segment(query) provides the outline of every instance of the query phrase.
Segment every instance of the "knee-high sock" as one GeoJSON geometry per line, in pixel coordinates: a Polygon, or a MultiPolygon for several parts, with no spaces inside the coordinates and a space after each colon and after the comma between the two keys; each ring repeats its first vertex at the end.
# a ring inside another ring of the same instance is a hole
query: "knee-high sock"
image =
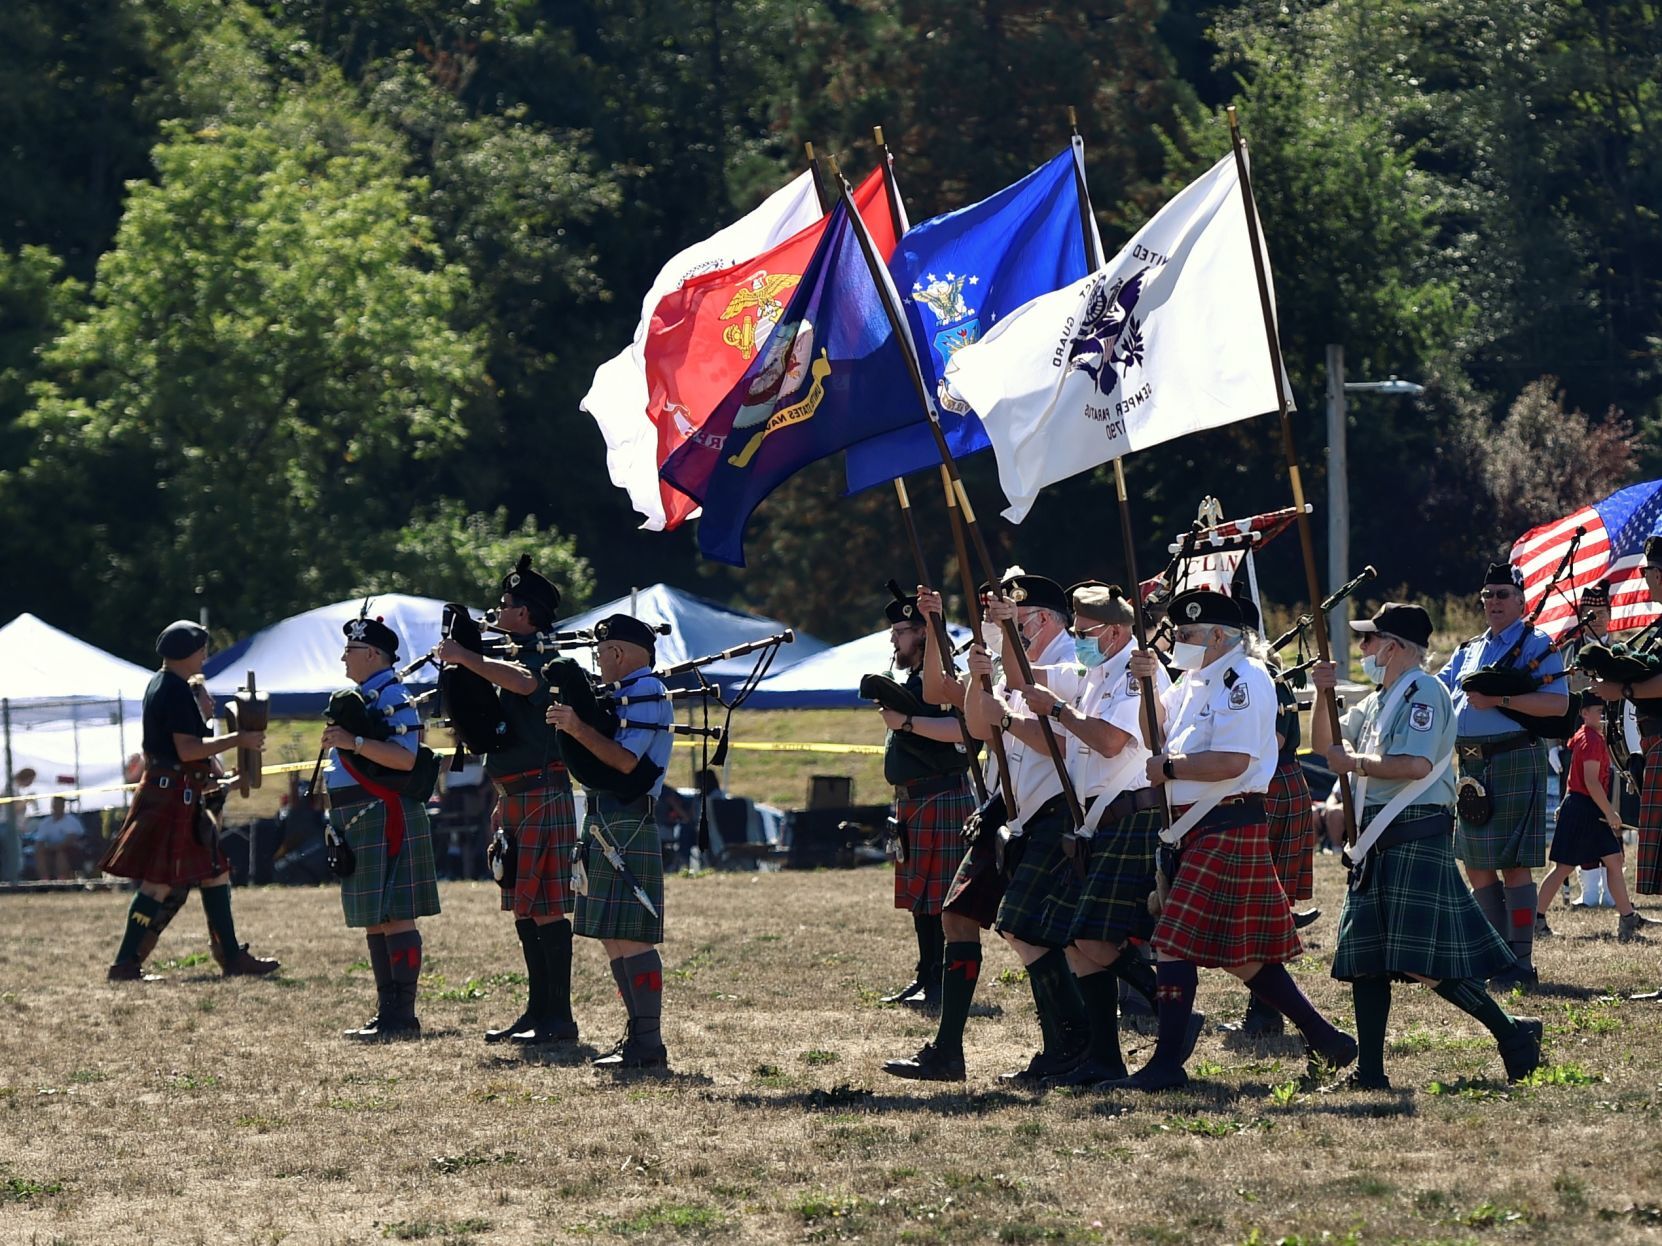
{"type": "Polygon", "coordinates": [[[1089,1026],[1090,1042],[1089,1054],[1092,1059],[1117,1069],[1123,1077],[1124,1066],[1118,1026],[1118,978],[1109,970],[1100,970],[1077,978],[1078,989],[1084,1002],[1089,1026]]]}
{"type": "Polygon", "coordinates": [[[392,994],[392,974],[386,934],[366,933],[366,942],[377,993],[377,1017],[388,1014],[393,1009],[392,994]]]}
{"type": "Polygon", "coordinates": [[[216,938],[226,958],[234,956],[239,948],[232,912],[230,883],[215,886],[203,886],[200,891],[203,906],[212,935],[216,938]]]}
{"type": "Polygon", "coordinates": [[[1503,940],[1511,941],[1511,928],[1506,909],[1505,889],[1502,883],[1497,882],[1480,887],[1473,888],[1473,897],[1484,916],[1503,940]]]}
{"type": "Polygon", "coordinates": [[[1581,888],[1580,900],[1585,905],[1599,904],[1607,891],[1607,882],[1605,868],[1601,866],[1594,868],[1580,868],[1581,888]]]}
{"type": "Polygon", "coordinates": [[[140,961],[139,946],[151,929],[163,906],[163,901],[151,897],[141,891],[136,891],[130,904],[122,940],[116,959],[117,963],[140,961]]]}
{"type": "Polygon", "coordinates": [[[627,958],[619,957],[608,962],[628,1017],[633,1020],[635,1013],[634,999],[629,975],[626,968],[627,958]]]}
{"type": "Polygon", "coordinates": [[[1391,980],[1385,974],[1360,978],[1352,983],[1354,1009],[1357,1027],[1358,1053],[1357,1073],[1366,1078],[1381,1078],[1385,1076],[1384,1051],[1391,1000],[1391,980]]]}
{"type": "Polygon", "coordinates": [[[1088,1037],[1089,1025],[1077,982],[1062,950],[1052,948],[1027,967],[1044,1040],[1044,1050],[1051,1054],[1077,1049],[1088,1037]]]}
{"type": "Polygon", "coordinates": [[[1499,1040],[1507,1039],[1516,1029],[1516,1021],[1473,979],[1451,979],[1440,982],[1434,989],[1438,995],[1479,1021],[1499,1040]]]}
{"type": "Polygon", "coordinates": [[[190,883],[172,888],[162,900],[160,910],[137,948],[136,959],[142,963],[153,952],[166,928],[182,909],[192,889],[190,883]]]}
{"type": "Polygon", "coordinates": [[[918,949],[918,957],[914,977],[921,985],[927,983],[930,970],[931,954],[931,941],[929,927],[930,918],[925,914],[914,912],[912,916],[916,941],[918,949]]]}
{"type": "Polygon", "coordinates": [[[1538,889],[1534,882],[1520,886],[1509,886],[1504,888],[1504,895],[1509,917],[1509,929],[1505,936],[1509,941],[1514,955],[1521,965],[1532,967],[1532,958],[1538,889]]]}
{"type": "Polygon", "coordinates": [[[569,918],[533,926],[545,972],[545,994],[543,1010],[532,1014],[537,1017],[561,1021],[571,1021],[571,978],[573,951],[573,931],[569,918]]]}
{"type": "Polygon", "coordinates": [[[1155,1051],[1149,1064],[1180,1069],[1198,984],[1198,973],[1194,964],[1183,961],[1159,961],[1156,967],[1157,991],[1157,1037],[1155,1051]]]}
{"type": "Polygon", "coordinates": [[[964,1029],[975,992],[982,963],[982,947],[976,940],[945,943],[941,1011],[935,1043],[937,1049],[948,1055],[961,1055],[964,1029]]]}
{"type": "Polygon", "coordinates": [[[654,949],[621,959],[623,971],[627,974],[633,999],[632,1032],[635,1039],[648,1044],[659,1044],[662,992],[662,961],[658,951],[654,949]]]}
{"type": "Polygon", "coordinates": [[[1157,1007],[1157,985],[1155,969],[1132,943],[1128,942],[1122,946],[1120,954],[1109,969],[1147,1002],[1152,1011],[1157,1007]]]}
{"type": "Polygon", "coordinates": [[[1319,1051],[1330,1048],[1341,1036],[1340,1032],[1319,1012],[1301,990],[1282,964],[1265,964],[1246,984],[1255,996],[1293,1022],[1308,1043],[1319,1051]]]}
{"type": "Polygon", "coordinates": [[[386,939],[393,995],[394,1016],[388,1019],[398,1021],[414,1021],[422,954],[422,937],[419,930],[387,934],[386,939]]]}
{"type": "Polygon", "coordinates": [[[533,1019],[541,1017],[546,1003],[546,969],[535,922],[529,917],[515,919],[516,934],[520,942],[528,980],[528,995],[524,1015],[533,1019]]]}

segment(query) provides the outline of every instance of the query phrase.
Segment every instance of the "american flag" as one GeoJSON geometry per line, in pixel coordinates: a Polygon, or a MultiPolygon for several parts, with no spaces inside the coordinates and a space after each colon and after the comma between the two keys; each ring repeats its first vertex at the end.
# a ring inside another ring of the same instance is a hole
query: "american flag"
{"type": "Polygon", "coordinates": [[[1530,530],[1514,543],[1509,560],[1523,575],[1526,609],[1531,610],[1548,590],[1550,579],[1563,558],[1577,529],[1584,529],[1568,576],[1553,586],[1536,624],[1555,639],[1575,624],[1578,599],[1583,589],[1603,581],[1610,587],[1613,632],[1644,627],[1662,615],[1662,609],[1652,602],[1643,580],[1641,566],[1644,540],[1662,527],[1662,480],[1630,486],[1554,522],[1530,530]]]}

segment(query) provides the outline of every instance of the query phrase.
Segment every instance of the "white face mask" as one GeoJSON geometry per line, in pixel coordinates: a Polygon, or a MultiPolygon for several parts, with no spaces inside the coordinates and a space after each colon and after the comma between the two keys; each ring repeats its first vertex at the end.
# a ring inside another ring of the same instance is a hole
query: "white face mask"
{"type": "Polygon", "coordinates": [[[1171,665],[1177,669],[1184,671],[1192,671],[1200,669],[1205,665],[1205,655],[1206,649],[1204,645],[1176,642],[1173,646],[1171,653],[1171,665]]]}
{"type": "Polygon", "coordinates": [[[1002,657],[1002,648],[1004,641],[1004,634],[1002,626],[989,619],[983,619],[981,627],[981,642],[995,661],[1002,657]]]}
{"type": "Polygon", "coordinates": [[[1385,676],[1385,668],[1375,655],[1371,653],[1363,656],[1361,665],[1364,677],[1368,682],[1378,685],[1383,683],[1385,676]]]}

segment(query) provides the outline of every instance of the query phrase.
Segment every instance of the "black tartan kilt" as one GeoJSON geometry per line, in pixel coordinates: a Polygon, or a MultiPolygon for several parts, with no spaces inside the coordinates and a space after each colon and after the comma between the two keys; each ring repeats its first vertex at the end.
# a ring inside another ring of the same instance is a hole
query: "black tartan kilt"
{"type": "Polygon", "coordinates": [[[1063,841],[1072,824],[1065,809],[1058,813],[1042,815],[1025,827],[1020,858],[1006,886],[994,926],[997,930],[1027,943],[1046,948],[1064,948],[1070,941],[1076,905],[1082,890],[1079,877],[1063,850],[1063,841]]]}
{"type": "Polygon", "coordinates": [[[1138,812],[1102,828],[1089,841],[1088,871],[1076,907],[1070,933],[1071,940],[1093,940],[1123,945],[1127,938],[1148,940],[1155,922],[1148,908],[1148,897],[1155,889],[1155,856],[1163,817],[1158,808],[1138,812]]]}
{"type": "Polygon", "coordinates": [[[1005,890],[1005,879],[998,867],[994,844],[995,832],[989,831],[980,836],[972,843],[959,864],[947,892],[941,911],[974,921],[983,929],[990,928],[996,919],[1005,890]]]}

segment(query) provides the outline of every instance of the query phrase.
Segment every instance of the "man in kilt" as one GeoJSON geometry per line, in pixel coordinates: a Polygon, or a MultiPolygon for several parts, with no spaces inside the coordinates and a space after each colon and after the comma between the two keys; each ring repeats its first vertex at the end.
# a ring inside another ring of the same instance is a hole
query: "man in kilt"
{"type": "MultiPolygon", "coordinates": [[[[1176,823],[1163,835],[1162,874],[1170,882],[1152,938],[1157,957],[1158,1025],[1155,1054],[1139,1072],[1113,1086],[1148,1091],[1184,1086],[1187,1032],[1198,980],[1197,966],[1222,968],[1241,979],[1258,998],[1291,1020],[1301,1033],[1311,1057],[1337,1069],[1355,1060],[1356,1044],[1318,1012],[1284,967],[1302,953],[1289,905],[1270,856],[1263,798],[1276,765],[1274,689],[1267,667],[1244,649],[1243,616],[1232,598],[1206,589],[1180,594],[1167,606],[1174,628],[1171,662],[1184,675],[1158,700],[1167,749],[1146,762],[1150,784],[1167,787],[1176,823]]],[[[1139,678],[1153,677],[1158,664],[1153,654],[1139,652],[1130,658],[1130,671],[1139,678]]]]}
{"type": "MultiPolygon", "coordinates": [[[[1266,792],[1265,807],[1271,857],[1289,903],[1312,898],[1315,848],[1314,804],[1297,752],[1301,739],[1299,708],[1292,687],[1281,676],[1277,656],[1266,653],[1264,659],[1274,678],[1276,702],[1275,732],[1277,765],[1266,792]]],[[[1283,1035],[1285,1027],[1284,1017],[1249,992],[1248,1008],[1241,1023],[1226,1022],[1219,1027],[1249,1039],[1283,1035]]],[[[1249,647],[1261,644],[1261,612],[1249,595],[1234,596],[1242,614],[1249,647]]],[[[1319,907],[1294,912],[1294,929],[1303,929],[1320,917],[1319,907]]]]}
{"type": "Polygon", "coordinates": [[[595,626],[596,654],[601,679],[618,685],[632,701],[614,737],[606,735],[557,700],[547,711],[547,720],[620,776],[617,791],[586,784],[586,813],[574,857],[575,933],[601,941],[628,1015],[625,1037],[593,1063],[605,1069],[666,1068],[667,1052],[661,1038],[662,962],[657,947],[663,940],[664,887],[660,839],[653,812],[671,754],[673,714],[664,684],[652,673],[656,639],[651,627],[631,616],[615,613],[595,626]]]}
{"type": "Polygon", "coordinates": [[[337,724],[326,727],[321,742],[330,752],[325,776],[330,834],[350,850],[352,872],[342,878],[342,905],[346,926],[364,929],[377,992],[378,1012],[362,1026],[342,1032],[351,1041],[380,1042],[419,1039],[422,1030],[415,1011],[423,946],[417,920],[440,912],[436,872],[425,803],[400,792],[388,772],[407,773],[414,769],[419,751],[420,717],[394,670],[400,639],[381,619],[361,616],[344,624],[343,667],[368,703],[368,712],[389,730],[386,739],[365,738],[337,724]]]}
{"type": "MultiPolygon", "coordinates": [[[[1594,680],[1590,691],[1613,706],[1626,702],[1632,704],[1643,756],[1640,773],[1640,804],[1637,831],[1637,862],[1634,889],[1638,895],[1662,895],[1662,672],[1633,684],[1617,685],[1605,680],[1594,680]]],[[[1642,570],[1645,585],[1652,602],[1662,603],[1662,536],[1650,536],[1644,541],[1642,570]]],[[[1640,640],[1638,650],[1662,671],[1662,631],[1646,630],[1649,634],[1640,640]]],[[[1638,993],[1631,998],[1649,1001],[1662,1001],[1662,990],[1638,993]]]]}
{"type": "MultiPolygon", "coordinates": [[[[1390,602],[1369,619],[1349,624],[1358,634],[1366,678],[1380,686],[1344,717],[1342,742],[1334,743],[1325,715],[1314,717],[1313,743],[1337,774],[1356,775],[1360,813],[1357,844],[1346,850],[1351,871],[1332,971],[1333,977],[1352,984],[1359,1048],[1357,1066],[1344,1084],[1357,1089],[1390,1089],[1383,1061],[1393,977],[1419,981],[1485,1026],[1496,1038],[1509,1081],[1522,1080],[1538,1066],[1542,1022],[1508,1015],[1483,988],[1483,981],[1512,964],[1512,950],[1486,919],[1456,870],[1452,839],[1455,786],[1452,757],[1458,727],[1447,687],[1421,670],[1432,629],[1429,615],[1418,605],[1390,602]]],[[[1335,687],[1336,665],[1318,662],[1312,675],[1319,690],[1335,687]]]]}
{"type": "Polygon", "coordinates": [[[206,806],[218,792],[216,755],[237,748],[262,749],[263,732],[244,732],[215,737],[190,682],[201,675],[209,638],[204,628],[183,619],[164,628],[155,644],[163,665],[147,687],[143,705],[143,777],[125,821],[99,864],[103,872],[136,880],[140,885],[132,900],[121,945],[107,975],[111,981],[143,980],[143,963],[194,886],[200,885],[213,954],[226,976],[270,974],[280,963],[255,957],[237,940],[231,905],[230,863],[219,842],[217,820],[206,806]]]}
{"type": "MultiPolygon", "coordinates": [[[[569,868],[576,837],[576,815],[570,779],[560,758],[557,735],[545,721],[552,700],[537,652],[527,649],[521,661],[485,656],[447,638],[434,654],[440,661],[461,665],[497,687],[500,714],[507,725],[506,743],[485,756],[485,769],[497,793],[491,831],[505,833],[513,849],[512,881],[501,889],[501,909],[512,912],[528,978],[528,1000],[519,1018],[484,1033],[484,1042],[538,1046],[577,1039],[579,1031],[571,1012],[573,934],[570,919],[569,868]]],[[[497,625],[510,639],[529,642],[552,626],[561,600],[558,588],[531,567],[529,556],[523,556],[501,581],[497,625]]]]}
{"type": "MultiPolygon", "coordinates": [[[[1024,701],[1033,712],[1050,716],[1064,734],[1068,768],[1086,815],[1075,852],[1085,855],[1085,874],[1068,933],[1068,956],[1085,1006],[1089,1035],[1088,1055],[1076,1069],[1049,1080],[1057,1085],[1092,1086],[1127,1076],[1119,1039],[1119,982],[1123,979],[1153,1006],[1156,994],[1153,970],[1130,946],[1131,940],[1147,941],[1154,927],[1147,900],[1154,887],[1157,832],[1164,824],[1159,792],[1148,783],[1142,686],[1128,671],[1133,635],[1133,607],[1120,588],[1087,581],[1070,589],[1076,659],[1072,665],[1035,667],[1035,678],[1044,686],[1021,689],[1024,701]]],[[[1153,681],[1157,696],[1170,687],[1170,678],[1160,666],[1153,681]]],[[[1198,1036],[1204,1018],[1192,1017],[1188,1045],[1198,1036]]]]}
{"type": "Polygon", "coordinates": [[[1532,959],[1538,895],[1531,871],[1546,864],[1547,763],[1545,745],[1504,711],[1543,715],[1562,714],[1568,706],[1562,659],[1547,634],[1524,621],[1522,575],[1515,567],[1501,562],[1489,566],[1480,596],[1488,628],[1454,653],[1437,676],[1450,691],[1457,716],[1457,816],[1455,847],[1482,913],[1510,945],[1516,964],[1497,975],[1493,986],[1531,988],[1539,981],[1532,959]],[[1544,689],[1522,695],[1494,696],[1462,689],[1459,681],[1483,667],[1502,663],[1520,668],[1539,662],[1533,673],[1544,689]],[[1458,799],[1462,786],[1475,794],[1480,785],[1487,798],[1458,799]]]}
{"type": "MultiPolygon", "coordinates": [[[[1001,932],[1048,937],[1033,927],[1047,925],[1060,941],[1050,948],[1025,940],[1036,958],[1027,966],[1049,1055],[1010,1077],[1033,1078],[1071,1070],[1083,1057],[1087,1043],[1083,1003],[1063,953],[1077,882],[1069,868],[1063,895],[1052,897],[1037,865],[1022,872],[1025,857],[1048,858],[1047,848],[1060,853],[1060,835],[1068,829],[1059,775],[1043,747],[1034,748],[1008,731],[1018,712],[1034,723],[1019,693],[1000,680],[991,694],[983,693],[976,668],[991,669],[987,648],[980,644],[971,649],[970,672],[961,683],[945,679],[935,656],[928,652],[923,666],[925,699],[963,708],[973,736],[984,740],[1000,729],[1019,816],[1008,816],[998,795],[972,817],[964,832],[970,841],[943,903],[941,921],[945,941],[941,1012],[936,1037],[913,1056],[884,1062],[886,1073],[911,1080],[964,1081],[963,1033],[983,964],[980,932],[998,923],[1001,932]],[[1025,844],[1037,825],[1045,848],[1030,854],[1025,844]],[[1000,830],[1007,819],[1010,824],[1008,846],[1000,846],[1000,830]],[[1016,902],[1006,905],[1010,887],[1016,890],[1016,902]]],[[[1075,660],[1072,639],[1067,630],[1067,596],[1055,581],[1013,570],[1002,579],[1005,592],[1022,596],[1021,604],[987,602],[988,611],[1011,612],[1032,666],[1055,666],[1075,660]]],[[[940,613],[940,595],[919,588],[918,607],[924,614],[940,613]]],[[[989,761],[986,780],[989,793],[1002,790],[995,757],[989,761]]],[[[936,643],[932,627],[925,643],[936,643]]]]}
{"type": "Polygon", "coordinates": [[[884,778],[894,786],[897,841],[894,906],[911,914],[918,948],[918,960],[913,981],[883,1001],[937,1007],[940,1000],[944,940],[940,915],[945,893],[964,854],[962,828],[975,806],[960,720],[951,710],[923,701],[922,663],[926,655],[925,622],[914,597],[890,602],[886,609],[896,672],[904,673],[904,687],[928,712],[906,715],[887,707],[880,710],[886,728],[884,778]]]}

